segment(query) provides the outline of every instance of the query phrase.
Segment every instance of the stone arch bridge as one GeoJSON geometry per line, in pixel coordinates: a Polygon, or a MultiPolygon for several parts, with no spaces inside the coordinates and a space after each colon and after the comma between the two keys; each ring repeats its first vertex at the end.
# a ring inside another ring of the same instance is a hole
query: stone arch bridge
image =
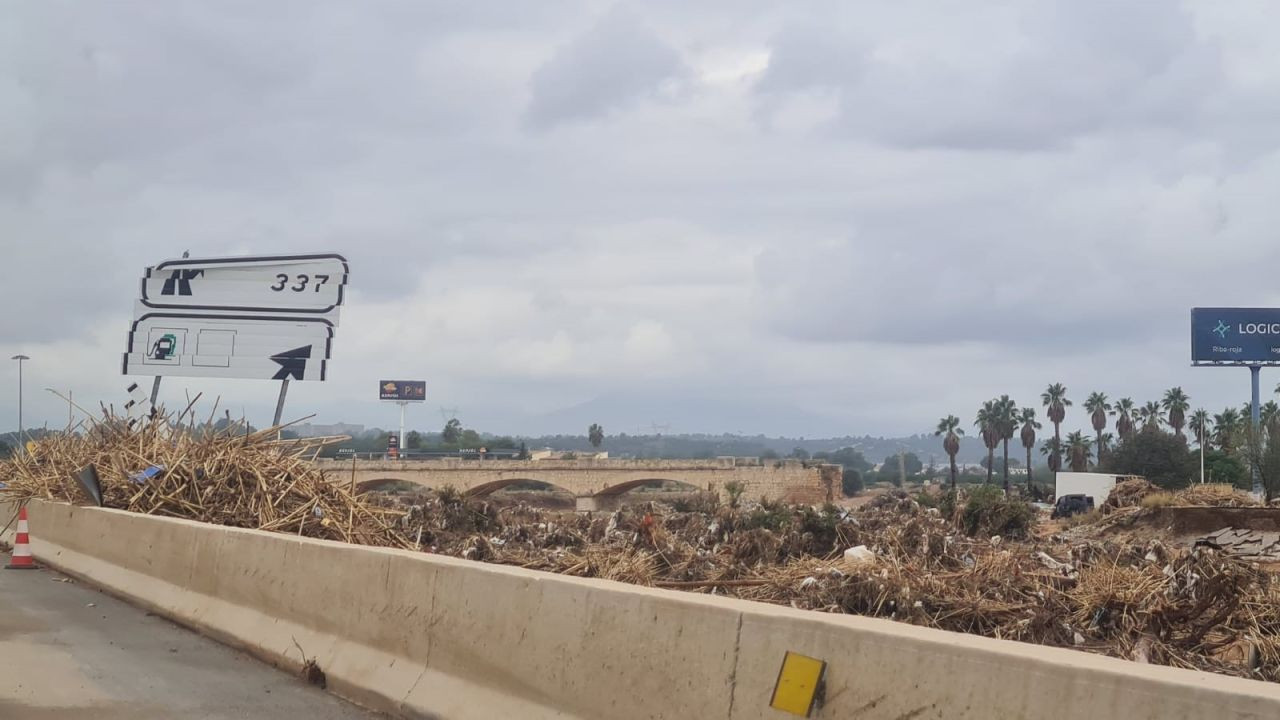
{"type": "Polygon", "coordinates": [[[405,481],[433,489],[452,486],[469,495],[484,495],[526,480],[545,483],[574,494],[578,510],[608,509],[624,501],[623,496],[632,489],[656,481],[673,481],[726,496],[725,484],[734,480],[744,488],[743,498],[754,500],[760,499],[815,504],[832,500],[840,485],[841,467],[793,460],[769,460],[729,457],[703,460],[634,460],[610,459],[548,460],[465,460],[457,458],[395,461],[319,460],[315,462],[335,482],[353,482],[358,489],[367,489],[388,481],[405,481]]]}

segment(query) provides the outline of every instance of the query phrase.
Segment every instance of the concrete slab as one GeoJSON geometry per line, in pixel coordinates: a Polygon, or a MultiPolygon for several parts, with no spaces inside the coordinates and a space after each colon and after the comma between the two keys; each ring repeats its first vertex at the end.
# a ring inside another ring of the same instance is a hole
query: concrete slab
{"type": "Polygon", "coordinates": [[[237,720],[253,718],[306,718],[310,720],[366,720],[385,717],[355,706],[283,672],[88,587],[50,571],[21,572],[0,570],[0,709],[0,718],[31,720],[168,720],[177,717],[207,720],[237,720]]]}

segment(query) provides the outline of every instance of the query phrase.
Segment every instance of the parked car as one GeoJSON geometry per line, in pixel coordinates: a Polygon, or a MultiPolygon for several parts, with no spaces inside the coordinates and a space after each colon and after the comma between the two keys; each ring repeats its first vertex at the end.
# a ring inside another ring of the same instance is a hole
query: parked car
{"type": "Polygon", "coordinates": [[[1069,494],[1058,497],[1051,515],[1053,519],[1069,517],[1076,514],[1088,512],[1094,510],[1094,497],[1082,494],[1069,494]]]}

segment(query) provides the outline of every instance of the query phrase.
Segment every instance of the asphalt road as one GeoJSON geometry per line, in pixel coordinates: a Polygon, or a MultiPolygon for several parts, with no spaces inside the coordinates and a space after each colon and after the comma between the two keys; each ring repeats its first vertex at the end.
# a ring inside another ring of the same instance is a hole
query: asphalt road
{"type": "Polygon", "coordinates": [[[71,582],[51,571],[19,571],[0,569],[0,720],[132,720],[300,718],[307,720],[368,720],[385,717],[353,706],[297,678],[79,583],[71,582]]]}

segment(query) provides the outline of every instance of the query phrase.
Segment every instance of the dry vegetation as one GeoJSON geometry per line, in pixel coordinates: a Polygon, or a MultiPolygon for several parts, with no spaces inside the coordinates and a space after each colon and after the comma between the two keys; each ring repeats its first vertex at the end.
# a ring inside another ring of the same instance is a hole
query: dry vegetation
{"type": "MultiPolygon", "coordinates": [[[[1144,513],[1143,505],[1164,506],[1148,488],[1124,486],[1097,514],[1065,533],[1036,533],[1031,508],[987,488],[962,497],[910,497],[898,490],[854,510],[742,502],[736,507],[708,495],[670,505],[652,502],[594,516],[536,509],[522,503],[507,506],[446,491],[408,504],[375,494],[356,495],[328,481],[307,461],[326,440],[276,441],[272,430],[245,436],[156,421],[134,431],[109,416],[82,435],[48,438],[34,455],[0,463],[0,479],[13,497],[84,501],[72,475],[88,463],[97,465],[109,507],[372,545],[409,548],[572,575],[739,597],[821,611],[864,614],[948,630],[1079,649],[1147,662],[1202,669],[1274,681],[1280,678],[1280,592],[1266,571],[1208,548],[1179,550],[1154,541],[1105,541],[1103,531],[1113,518],[1144,513]],[[866,562],[846,562],[843,552],[860,544],[871,552],[866,562]],[[136,480],[139,470],[162,465],[155,477],[136,480]]],[[[1208,489],[1176,495],[1174,504],[1207,499],[1208,489]]],[[[1213,502],[1244,502],[1218,493],[1213,502]]]]}
{"type": "Polygon", "coordinates": [[[150,422],[131,429],[125,420],[107,414],[79,435],[45,435],[32,454],[21,453],[0,464],[0,480],[13,496],[82,502],[88,499],[75,478],[80,469],[93,464],[99,478],[105,506],[142,513],[176,517],[230,526],[279,531],[326,539],[395,547],[410,547],[410,543],[394,530],[394,517],[352,495],[348,488],[328,482],[310,463],[322,446],[343,438],[310,438],[302,440],[276,440],[276,428],[251,434],[211,430],[209,423],[191,424],[188,412],[170,422],[150,422]],[[149,468],[159,468],[152,477],[143,477],[141,473],[149,468]]]}

